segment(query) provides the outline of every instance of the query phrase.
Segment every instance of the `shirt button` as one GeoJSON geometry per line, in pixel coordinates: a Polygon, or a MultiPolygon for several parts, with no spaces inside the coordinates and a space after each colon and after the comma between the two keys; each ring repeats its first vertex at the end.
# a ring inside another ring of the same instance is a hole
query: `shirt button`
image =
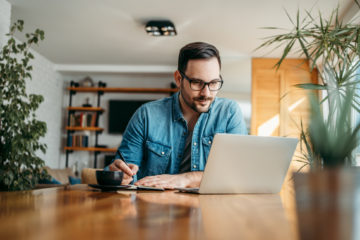
{"type": "Polygon", "coordinates": [[[208,141],[209,144],[211,144],[211,141],[208,141]]]}
{"type": "Polygon", "coordinates": [[[197,144],[195,141],[193,145],[196,146],[197,144]]]}
{"type": "Polygon", "coordinates": [[[162,152],[160,153],[163,155],[166,153],[162,152]]]}
{"type": "Polygon", "coordinates": [[[193,164],[193,168],[196,168],[198,166],[194,165],[193,164]]]}

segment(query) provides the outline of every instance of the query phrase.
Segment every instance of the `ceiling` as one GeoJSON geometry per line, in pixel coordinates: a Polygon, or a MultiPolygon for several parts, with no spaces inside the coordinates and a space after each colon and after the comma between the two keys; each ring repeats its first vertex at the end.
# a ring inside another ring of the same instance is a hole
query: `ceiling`
{"type": "MultiPolygon", "coordinates": [[[[184,0],[180,1],[158,0],[25,0],[7,0],[12,6],[12,23],[17,19],[25,19],[25,32],[33,31],[37,28],[43,29],[45,33],[45,40],[35,49],[51,61],[57,64],[69,64],[128,65],[176,65],[178,52],[183,45],[195,41],[205,41],[213,44],[218,47],[223,58],[241,58],[255,56],[278,57],[280,52],[265,54],[269,51],[252,52],[262,42],[261,37],[272,35],[277,32],[261,29],[261,27],[273,26],[287,28],[292,28],[284,9],[288,11],[291,16],[296,16],[297,9],[308,10],[312,8],[314,13],[320,10],[325,17],[340,3],[340,13],[345,13],[351,11],[351,0],[260,0],[256,1],[234,0],[184,0]],[[156,37],[148,36],[144,29],[145,22],[152,19],[168,19],[174,22],[177,29],[178,35],[174,37],[156,37]]],[[[23,40],[24,36],[18,33],[17,38],[23,40]]]]}

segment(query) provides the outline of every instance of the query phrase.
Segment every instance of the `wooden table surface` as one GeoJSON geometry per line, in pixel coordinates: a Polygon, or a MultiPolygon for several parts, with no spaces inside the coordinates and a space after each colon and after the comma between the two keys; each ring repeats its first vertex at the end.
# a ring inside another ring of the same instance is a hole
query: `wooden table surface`
{"type": "Polygon", "coordinates": [[[229,195],[199,195],[180,193],[175,191],[155,192],[138,191],[102,192],[84,185],[75,185],[71,187],[51,188],[20,192],[6,192],[0,193],[0,239],[122,239],[251,239],[282,240],[297,239],[296,216],[292,191],[284,191],[280,194],[251,194],[229,195]]]}

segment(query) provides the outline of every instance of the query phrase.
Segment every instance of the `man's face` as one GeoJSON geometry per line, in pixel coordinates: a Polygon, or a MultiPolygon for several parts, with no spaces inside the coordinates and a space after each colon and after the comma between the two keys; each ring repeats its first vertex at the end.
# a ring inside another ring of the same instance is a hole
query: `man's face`
{"type": "MultiPolygon", "coordinates": [[[[190,89],[190,82],[186,78],[181,76],[179,72],[177,72],[178,74],[175,73],[176,83],[180,89],[180,93],[184,103],[189,107],[196,112],[200,113],[207,112],[212,102],[213,102],[218,91],[210,91],[208,84],[201,90],[197,91],[190,89]]],[[[217,58],[214,57],[209,59],[202,59],[190,60],[187,64],[186,72],[184,74],[191,80],[200,80],[206,82],[216,81],[220,79],[220,71],[219,64],[217,58]]]]}

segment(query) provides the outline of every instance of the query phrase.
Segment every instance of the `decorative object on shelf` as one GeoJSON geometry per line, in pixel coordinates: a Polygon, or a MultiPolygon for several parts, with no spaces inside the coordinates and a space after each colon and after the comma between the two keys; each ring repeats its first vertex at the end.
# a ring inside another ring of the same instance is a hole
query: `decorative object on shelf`
{"type": "Polygon", "coordinates": [[[83,79],[79,81],[79,85],[82,87],[94,87],[95,85],[93,79],[90,77],[88,76],[83,79]]]}
{"type": "Polygon", "coordinates": [[[98,87],[104,88],[108,85],[107,84],[101,81],[98,82],[98,87]]]}
{"type": "Polygon", "coordinates": [[[71,88],[72,87],[79,87],[79,83],[72,81],[70,83],[71,88]]]}
{"type": "Polygon", "coordinates": [[[39,139],[45,136],[46,132],[46,123],[42,121],[37,120],[35,113],[43,99],[42,95],[30,94],[26,94],[26,80],[31,80],[31,76],[32,66],[28,64],[35,57],[31,52],[30,47],[34,44],[38,44],[40,40],[44,40],[44,31],[36,29],[34,33],[26,33],[26,41],[22,43],[17,42],[14,37],[16,30],[22,33],[24,21],[18,19],[11,27],[7,44],[4,45],[0,52],[0,190],[14,191],[15,190],[25,190],[34,188],[40,179],[50,180],[50,177],[44,169],[44,161],[35,154],[38,151],[46,152],[46,144],[40,143],[39,139]]]}
{"type": "Polygon", "coordinates": [[[86,99],[86,102],[81,106],[86,107],[92,107],[92,105],[90,103],[90,99],[88,96],[86,99]]]}
{"type": "Polygon", "coordinates": [[[96,144],[95,147],[98,148],[106,148],[109,146],[105,145],[96,144]]]}
{"type": "MultiPolygon", "coordinates": [[[[356,91],[360,82],[359,74],[357,72],[360,67],[360,41],[360,25],[349,23],[343,23],[339,16],[339,8],[336,8],[327,20],[320,13],[317,18],[308,11],[305,18],[301,20],[299,10],[295,21],[289,17],[294,26],[290,32],[270,37],[259,48],[270,46],[278,47],[285,44],[284,51],[276,66],[279,67],[297,43],[300,47],[299,51],[301,56],[305,56],[307,60],[311,63],[311,69],[317,68],[319,70],[320,84],[300,84],[296,87],[310,90],[317,93],[324,92],[326,96],[319,102],[315,96],[310,97],[312,110],[310,126],[306,130],[302,125],[301,141],[302,159],[298,160],[307,165],[308,163],[313,170],[320,169],[326,167],[330,167],[349,166],[353,165],[352,151],[358,144],[358,140],[357,133],[359,129],[359,125],[351,126],[351,108],[353,107],[360,114],[360,101],[358,93],[356,91]],[[324,114],[321,110],[324,105],[328,110],[328,114],[324,114]]],[[[359,2],[355,0],[356,5],[360,8],[359,2]]]]}

